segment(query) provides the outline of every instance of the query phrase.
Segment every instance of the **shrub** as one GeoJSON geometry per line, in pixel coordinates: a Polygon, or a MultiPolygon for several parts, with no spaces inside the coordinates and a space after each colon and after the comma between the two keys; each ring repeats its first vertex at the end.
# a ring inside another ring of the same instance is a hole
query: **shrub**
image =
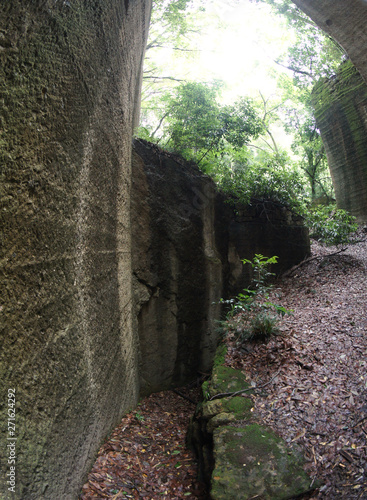
{"type": "Polygon", "coordinates": [[[252,287],[248,289],[244,289],[243,293],[239,293],[235,298],[228,300],[221,299],[221,302],[230,306],[226,319],[227,331],[233,331],[239,343],[252,339],[264,341],[269,339],[272,335],[276,335],[280,333],[276,325],[280,316],[292,313],[280,305],[278,305],[269,300],[270,293],[273,288],[268,282],[273,273],[269,271],[269,266],[277,262],[277,256],[269,258],[260,254],[256,254],[253,260],[244,259],[242,263],[251,265],[253,272],[252,287]]]}
{"type": "Polygon", "coordinates": [[[327,245],[331,245],[335,246],[344,245],[353,242],[352,234],[356,232],[358,228],[355,217],[351,216],[346,210],[338,209],[331,205],[332,206],[320,206],[312,210],[307,217],[307,222],[310,229],[310,236],[315,239],[319,240],[327,245]]]}

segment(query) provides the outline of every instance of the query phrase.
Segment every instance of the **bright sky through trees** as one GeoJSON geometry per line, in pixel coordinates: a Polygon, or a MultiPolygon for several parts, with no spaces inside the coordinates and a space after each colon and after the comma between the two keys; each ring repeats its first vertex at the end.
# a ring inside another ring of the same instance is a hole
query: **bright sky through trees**
{"type": "Polygon", "coordinates": [[[155,0],[144,72],[140,137],[156,142],[200,163],[204,171],[209,170],[215,175],[229,168],[232,173],[239,167],[277,165],[298,173],[310,185],[313,199],[319,194],[326,194],[332,189],[326,171],[326,160],[310,104],[310,95],[313,85],[319,78],[333,76],[345,56],[330,39],[324,35],[288,0],[155,0]],[[233,145],[225,134],[230,123],[239,119],[236,105],[240,97],[252,101],[255,112],[262,123],[260,134],[253,134],[241,147],[233,145]],[[194,137],[195,148],[189,145],[181,152],[183,145],[176,142],[184,137],[186,133],[194,137]],[[216,101],[201,110],[200,105],[214,92],[216,101]],[[203,119],[193,123],[196,112],[203,119]],[[190,89],[193,93],[188,102],[186,94],[190,89]],[[208,143],[198,145],[203,136],[208,143]],[[213,117],[212,107],[219,112],[213,117]]]}
{"type": "Polygon", "coordinates": [[[215,26],[208,28],[202,36],[197,68],[200,75],[208,79],[213,78],[225,81],[229,88],[231,94],[242,95],[258,95],[259,90],[266,96],[276,91],[276,81],[269,75],[269,71],[277,66],[274,61],[293,43],[293,33],[286,29],[279,16],[272,13],[269,5],[253,3],[248,0],[243,0],[237,3],[228,3],[221,1],[208,6],[208,11],[218,16],[224,29],[219,29],[215,26]]]}
{"type": "Polygon", "coordinates": [[[270,6],[266,4],[252,2],[248,0],[235,1],[231,0],[216,0],[205,2],[205,26],[200,33],[193,35],[194,45],[199,50],[187,53],[169,49],[160,49],[159,55],[155,56],[158,64],[165,66],[165,73],[173,75],[179,79],[195,81],[211,81],[215,79],[224,81],[228,90],[223,93],[224,100],[231,100],[241,95],[251,95],[259,98],[259,89],[263,95],[268,96],[276,91],[276,79],[270,76],[271,68],[280,70],[274,61],[286,52],[287,48],[292,45],[294,38],[294,33],[286,28],[280,17],[272,13],[270,6]],[[181,56],[179,64],[176,56],[181,56]]]}

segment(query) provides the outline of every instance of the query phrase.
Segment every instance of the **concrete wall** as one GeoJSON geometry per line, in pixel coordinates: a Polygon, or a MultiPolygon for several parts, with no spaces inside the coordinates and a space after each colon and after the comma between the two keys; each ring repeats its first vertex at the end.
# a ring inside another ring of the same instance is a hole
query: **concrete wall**
{"type": "Polygon", "coordinates": [[[0,152],[1,198],[0,217],[1,237],[0,278],[2,289],[0,300],[0,392],[1,398],[0,497],[26,499],[70,499],[76,497],[101,441],[118,422],[124,411],[136,403],[138,395],[137,366],[137,343],[133,333],[131,311],[130,209],[129,205],[131,140],[135,104],[140,88],[141,68],[151,4],[146,0],[36,1],[13,0],[0,3],[0,152]],[[16,447],[15,496],[9,489],[9,463],[7,404],[8,390],[14,388],[16,400],[16,447]]]}

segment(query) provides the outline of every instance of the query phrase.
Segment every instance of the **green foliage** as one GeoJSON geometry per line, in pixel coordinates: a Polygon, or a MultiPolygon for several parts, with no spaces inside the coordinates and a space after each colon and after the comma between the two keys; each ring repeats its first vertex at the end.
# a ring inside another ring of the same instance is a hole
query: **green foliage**
{"type": "MultiPolygon", "coordinates": [[[[294,39],[294,44],[288,51],[277,59],[278,66],[293,72],[274,72],[277,79],[279,95],[266,98],[261,94],[258,102],[244,97],[229,105],[219,104],[223,84],[217,81],[213,83],[183,82],[181,76],[166,73],[170,65],[158,68],[152,62],[151,54],[168,47],[179,55],[192,53],[197,49],[194,42],[204,20],[204,1],[192,3],[188,0],[155,0],[145,69],[141,127],[138,131],[139,136],[180,154],[186,159],[195,161],[204,172],[210,175],[234,203],[247,204],[269,201],[283,205],[304,218],[313,235],[327,244],[341,244],[348,241],[354,222],[348,214],[334,211],[332,216],[309,210],[310,202],[321,196],[332,199],[333,192],[324,149],[311,104],[311,92],[317,80],[333,75],[345,57],[343,51],[289,0],[258,0],[269,4],[283,19],[294,39]],[[292,152],[286,153],[279,147],[272,128],[283,122],[285,132],[293,136],[292,152]]],[[[343,82],[353,77],[353,65],[347,61],[342,67],[343,82]]],[[[313,100],[319,107],[325,96],[318,86],[313,93],[313,100]]]]}
{"type": "Polygon", "coordinates": [[[310,89],[320,77],[331,77],[345,58],[345,53],[341,47],[330,37],[324,32],[290,0],[256,0],[270,5],[275,13],[280,15],[288,27],[294,32],[295,42],[292,47],[288,49],[287,53],[280,57],[276,61],[280,66],[292,71],[295,85],[301,88],[310,89]]]}
{"type": "Polygon", "coordinates": [[[276,155],[272,158],[269,158],[267,164],[264,165],[255,163],[239,166],[234,170],[227,169],[222,171],[214,177],[224,192],[228,194],[234,201],[245,205],[251,203],[252,200],[263,201],[270,201],[281,204],[297,212],[298,213],[302,211],[305,195],[303,182],[299,174],[295,170],[287,169],[283,159],[280,155],[276,155]]]}
{"type": "Polygon", "coordinates": [[[187,63],[192,60],[200,49],[199,44],[200,35],[208,22],[207,16],[205,12],[205,2],[201,0],[153,0],[152,13],[144,63],[143,81],[141,99],[141,118],[140,123],[141,129],[137,130],[137,135],[148,140],[159,140],[158,132],[164,119],[167,105],[166,99],[178,84],[185,80],[189,70],[187,63]]]}
{"type": "Polygon", "coordinates": [[[220,108],[216,100],[220,87],[216,84],[210,86],[196,82],[190,82],[179,86],[176,90],[175,95],[169,100],[167,117],[168,125],[166,129],[169,139],[166,146],[179,153],[189,160],[199,160],[202,153],[217,147],[222,137],[221,123],[219,118],[220,108]]]}
{"type": "Polygon", "coordinates": [[[292,71],[292,79],[285,73],[275,75],[284,98],[285,102],[281,109],[287,132],[294,135],[292,150],[298,157],[297,167],[304,172],[305,178],[309,184],[312,200],[321,195],[332,196],[332,182],[328,171],[326,156],[320,135],[315,123],[314,114],[311,104],[311,93],[315,83],[321,79],[334,76],[341,64],[346,59],[346,55],[341,47],[330,37],[324,32],[290,0],[255,0],[270,5],[275,13],[281,18],[292,34],[294,42],[283,55],[279,56],[275,62],[282,68],[292,71]]]}
{"type": "Polygon", "coordinates": [[[140,422],[144,422],[145,418],[144,417],[140,412],[136,412],[135,414],[135,418],[140,422]]]}
{"type": "Polygon", "coordinates": [[[294,134],[294,139],[291,148],[298,158],[297,165],[300,170],[304,172],[305,176],[310,188],[311,198],[312,201],[318,197],[324,195],[330,198],[333,194],[333,189],[328,167],[326,155],[321,136],[314,117],[307,105],[301,113],[290,113],[287,119],[286,130],[292,130],[294,134]]]}
{"type": "Polygon", "coordinates": [[[275,274],[269,271],[269,266],[276,263],[278,258],[275,256],[269,258],[259,254],[255,254],[253,260],[244,259],[243,263],[251,266],[253,275],[251,288],[245,289],[234,298],[226,301],[222,299],[221,302],[230,306],[230,310],[227,314],[226,329],[235,332],[237,339],[240,343],[250,339],[259,340],[267,340],[273,335],[280,334],[276,326],[279,316],[283,316],[292,312],[283,307],[272,302],[269,299],[273,286],[267,282],[275,274]]]}
{"type": "Polygon", "coordinates": [[[269,258],[264,256],[256,253],[253,260],[245,259],[244,258],[242,262],[251,266],[253,274],[252,282],[253,282],[255,290],[262,290],[265,288],[270,288],[266,284],[271,277],[275,275],[275,274],[269,271],[269,266],[277,263],[278,257],[274,256],[269,258]]]}
{"type": "Polygon", "coordinates": [[[352,216],[346,211],[341,209],[337,209],[333,206],[321,206],[313,209],[307,216],[307,223],[310,229],[310,236],[328,245],[338,246],[354,242],[352,235],[358,230],[358,224],[355,222],[356,218],[352,216]]]}
{"type": "Polygon", "coordinates": [[[239,150],[253,137],[258,136],[262,129],[262,122],[251,99],[242,97],[232,105],[219,105],[217,99],[221,86],[220,82],[215,82],[211,85],[195,82],[188,82],[177,87],[175,95],[168,99],[168,104],[166,132],[168,140],[164,146],[177,152],[189,160],[194,160],[205,170],[213,170],[212,165],[218,163],[217,159],[233,150],[239,150]]]}
{"type": "MultiPolygon", "coordinates": [[[[269,338],[273,335],[279,334],[279,331],[276,326],[277,322],[277,317],[273,315],[267,314],[257,314],[251,321],[250,334],[253,339],[265,340],[269,338]]],[[[251,338],[248,336],[247,334],[247,338],[251,338]]]]}

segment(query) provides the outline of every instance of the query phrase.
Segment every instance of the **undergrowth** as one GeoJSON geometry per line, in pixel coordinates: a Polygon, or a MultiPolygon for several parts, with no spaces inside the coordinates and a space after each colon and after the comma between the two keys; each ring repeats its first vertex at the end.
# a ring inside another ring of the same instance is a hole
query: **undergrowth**
{"type": "Polygon", "coordinates": [[[229,306],[229,310],[226,315],[226,319],[222,323],[222,327],[227,335],[234,335],[240,345],[249,340],[267,341],[274,335],[281,333],[277,327],[278,319],[293,312],[284,307],[270,301],[270,292],[273,292],[273,285],[269,283],[270,278],[275,274],[269,271],[270,264],[276,264],[278,257],[274,256],[269,258],[259,254],[255,254],[253,260],[243,259],[243,263],[251,266],[253,278],[249,288],[245,289],[234,298],[227,300],[221,299],[220,302],[229,306]]]}

